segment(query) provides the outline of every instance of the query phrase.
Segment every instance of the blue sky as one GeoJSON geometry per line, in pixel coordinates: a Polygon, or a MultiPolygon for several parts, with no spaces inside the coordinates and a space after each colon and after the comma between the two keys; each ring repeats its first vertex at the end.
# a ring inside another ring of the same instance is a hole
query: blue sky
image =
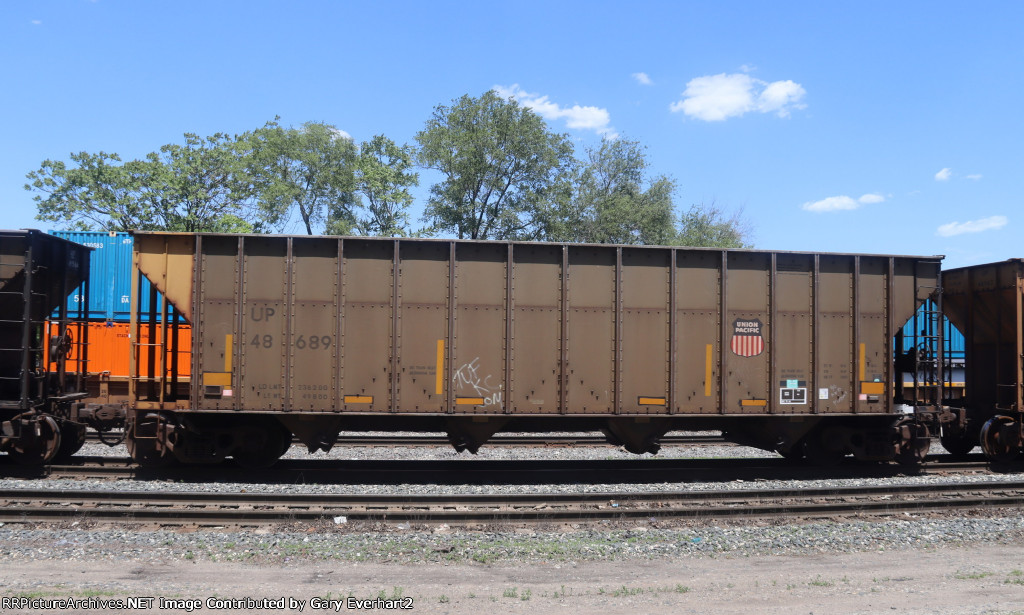
{"type": "MultiPolygon", "coordinates": [[[[6,1],[0,11],[0,110],[7,123],[0,148],[0,227],[42,227],[23,176],[48,158],[67,160],[70,152],[118,152],[126,161],[182,139],[182,133],[238,133],[259,127],[278,114],[287,126],[315,120],[332,123],[360,142],[380,133],[411,144],[436,105],[495,88],[542,113],[553,130],[570,134],[580,150],[614,134],[645,143],[652,171],[678,180],[677,206],[713,202],[728,211],[743,209],[757,249],[947,255],[947,267],[1021,257],[1024,122],[1020,121],[1024,64],[1024,2],[536,2],[482,3],[460,2],[144,2],[109,0],[6,1]]],[[[435,177],[422,172],[418,208],[435,177]]]]}

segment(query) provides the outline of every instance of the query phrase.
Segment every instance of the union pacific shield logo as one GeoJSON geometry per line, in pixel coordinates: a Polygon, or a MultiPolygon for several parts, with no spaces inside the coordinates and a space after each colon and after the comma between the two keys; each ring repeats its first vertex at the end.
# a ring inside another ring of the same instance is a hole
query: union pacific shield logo
{"type": "Polygon", "coordinates": [[[764,348],[764,342],[761,332],[762,323],[757,319],[738,319],[734,321],[734,333],[731,342],[731,349],[737,355],[745,357],[750,357],[760,355],[764,348]]]}

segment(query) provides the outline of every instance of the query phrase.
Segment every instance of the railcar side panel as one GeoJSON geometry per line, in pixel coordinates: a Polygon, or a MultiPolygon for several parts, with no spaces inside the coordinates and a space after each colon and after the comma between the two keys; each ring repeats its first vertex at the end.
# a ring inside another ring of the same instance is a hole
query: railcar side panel
{"type": "MultiPolygon", "coordinates": [[[[455,255],[455,311],[454,336],[451,342],[452,370],[449,383],[453,390],[455,412],[461,414],[502,414],[505,407],[503,396],[505,383],[506,359],[505,344],[507,311],[508,252],[506,244],[469,243],[457,245],[455,255]]],[[[440,282],[446,278],[442,276],[435,279],[440,282]]]]}
{"type": "Polygon", "coordinates": [[[193,410],[361,414],[506,415],[727,415],[887,414],[892,412],[892,334],[937,285],[939,259],[648,247],[472,242],[436,240],[154,234],[140,233],[136,242],[138,268],[185,314],[194,320],[193,410]],[[182,260],[190,243],[197,266],[182,260]]]}
{"type": "Polygon", "coordinates": [[[725,278],[726,294],[721,308],[725,317],[725,330],[726,342],[723,346],[723,370],[726,374],[725,387],[725,399],[720,411],[727,414],[765,414],[772,408],[769,381],[769,360],[773,349],[768,348],[773,326],[769,313],[770,291],[770,255],[763,253],[729,252],[725,278]]]}
{"type": "Polygon", "coordinates": [[[444,243],[401,243],[401,252],[399,348],[401,362],[399,376],[399,407],[406,412],[425,412],[440,413],[448,411],[445,381],[446,358],[452,350],[448,344],[449,246],[444,243]]]}
{"type": "Polygon", "coordinates": [[[511,413],[550,415],[565,411],[568,407],[563,403],[562,386],[565,347],[563,343],[562,326],[564,278],[562,270],[563,245],[526,244],[513,246],[512,306],[513,324],[510,342],[512,359],[509,376],[510,386],[506,402],[511,413]]]}
{"type": "Polygon", "coordinates": [[[285,406],[293,410],[315,412],[340,407],[336,394],[338,371],[337,367],[339,322],[340,314],[336,308],[339,294],[339,240],[319,239],[314,241],[293,243],[289,269],[288,318],[287,327],[290,341],[287,345],[287,379],[285,406]]]}
{"type": "Polygon", "coordinates": [[[667,414],[669,406],[671,344],[674,340],[670,330],[672,251],[665,249],[622,248],[620,327],[622,342],[621,346],[619,379],[622,392],[620,403],[621,411],[628,414],[667,414]]]}
{"type": "MultiPolygon", "coordinates": [[[[242,384],[234,368],[235,357],[244,357],[244,332],[239,333],[239,306],[241,302],[238,280],[239,271],[237,253],[239,241],[216,237],[201,238],[197,289],[198,306],[196,324],[193,328],[193,379],[201,385],[193,388],[192,407],[203,407],[219,410],[235,409],[238,405],[242,384]]],[[[149,372],[141,371],[141,365],[137,360],[136,367],[141,375],[149,372]]]]}
{"type": "Polygon", "coordinates": [[[393,348],[395,333],[393,328],[395,284],[395,242],[385,241],[346,240],[343,269],[343,302],[340,307],[343,322],[341,376],[344,412],[389,412],[392,408],[391,389],[393,348]]]}
{"type": "Polygon", "coordinates": [[[856,349],[855,412],[874,413],[879,404],[884,407],[892,392],[891,353],[891,340],[895,328],[889,326],[887,311],[887,264],[879,259],[868,257],[859,257],[856,264],[858,280],[856,296],[856,334],[859,341],[856,349]]]}
{"type": "Polygon", "coordinates": [[[718,251],[679,250],[675,252],[675,306],[676,314],[675,331],[676,347],[673,351],[676,357],[674,411],[679,414],[717,414],[722,407],[721,400],[722,350],[723,330],[723,324],[719,307],[722,297],[723,266],[725,254],[718,251]]]}
{"type": "Polygon", "coordinates": [[[773,353],[773,371],[771,381],[774,413],[805,414],[810,412],[816,402],[815,388],[814,349],[814,316],[813,283],[814,257],[806,255],[780,254],[776,256],[773,309],[775,325],[775,337],[769,345],[769,352],[773,353]]]}
{"type": "Polygon", "coordinates": [[[598,414],[610,414],[614,412],[614,402],[616,398],[615,363],[618,341],[616,337],[616,256],[615,250],[589,246],[569,246],[569,253],[567,321],[568,362],[566,368],[565,413],[598,414]]]}
{"type": "Polygon", "coordinates": [[[816,344],[820,372],[817,381],[820,411],[826,413],[848,413],[853,411],[855,394],[852,373],[854,362],[853,320],[852,316],[853,290],[852,259],[823,255],[819,260],[817,303],[817,312],[820,324],[816,344]],[[828,396],[828,400],[819,400],[824,395],[828,396]],[[820,394],[823,389],[826,393],[820,394]]]}

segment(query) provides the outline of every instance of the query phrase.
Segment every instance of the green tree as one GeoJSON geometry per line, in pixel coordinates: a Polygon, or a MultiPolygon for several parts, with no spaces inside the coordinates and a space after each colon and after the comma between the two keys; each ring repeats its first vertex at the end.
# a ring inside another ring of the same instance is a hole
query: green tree
{"type": "Polygon", "coordinates": [[[684,246],[729,248],[753,248],[750,239],[751,232],[749,224],[742,216],[742,211],[727,215],[714,203],[709,204],[692,205],[689,210],[681,214],[680,229],[673,244],[684,246]]]}
{"type": "Polygon", "coordinates": [[[645,175],[648,164],[644,147],[634,140],[604,138],[599,148],[588,148],[586,161],[581,163],[575,178],[575,189],[570,199],[552,208],[547,227],[547,236],[554,240],[596,243],[639,244],[670,244],[676,236],[673,197],[675,182],[666,176],[658,176],[649,181],[644,189],[645,175]]]}
{"type": "Polygon", "coordinates": [[[424,219],[433,223],[437,230],[453,232],[460,238],[483,239],[533,239],[542,236],[548,204],[558,201],[559,194],[568,190],[568,174],[573,164],[572,147],[567,135],[551,133],[540,116],[510,99],[504,99],[492,90],[477,98],[464,95],[450,106],[438,105],[425,128],[416,135],[420,148],[420,161],[423,166],[442,172],[443,180],[431,188],[424,219]]]}
{"type": "Polygon", "coordinates": [[[413,151],[409,145],[399,146],[383,135],[377,135],[360,146],[356,189],[366,200],[365,206],[368,216],[360,218],[358,228],[362,234],[377,236],[405,236],[409,234],[409,218],[408,209],[413,200],[408,188],[418,185],[418,174],[411,171],[413,164],[413,151]]]}
{"type": "Polygon", "coordinates": [[[287,224],[293,209],[297,212],[308,234],[312,235],[323,224],[329,234],[351,234],[356,224],[355,209],[358,203],[355,187],[355,173],[358,163],[355,145],[349,137],[330,124],[307,121],[301,128],[282,128],[275,119],[263,127],[245,136],[252,150],[249,159],[249,171],[254,178],[259,208],[270,225],[280,229],[287,224]]]}
{"type": "Polygon", "coordinates": [[[136,175],[144,172],[145,162],[133,161],[134,170],[128,170],[117,154],[109,154],[101,151],[97,155],[86,152],[72,153],[70,159],[75,166],[69,166],[62,161],[44,160],[39,169],[25,175],[29,181],[24,188],[37,193],[33,198],[37,205],[37,219],[53,222],[78,230],[100,229],[114,231],[157,228],[153,214],[146,206],[146,202],[140,199],[136,175]]]}
{"type": "Polygon", "coordinates": [[[147,199],[166,229],[190,232],[210,231],[217,232],[248,232],[265,230],[265,223],[252,203],[256,193],[246,162],[247,151],[243,140],[220,133],[205,138],[186,132],[184,145],[170,144],[161,147],[159,156],[151,153],[147,167],[149,174],[143,182],[147,199]]]}
{"type": "Polygon", "coordinates": [[[45,160],[38,170],[28,173],[25,189],[36,192],[37,218],[82,230],[160,230],[233,232],[261,230],[266,223],[253,207],[254,187],[245,165],[245,149],[237,138],[220,133],[205,138],[185,133],[185,144],[167,144],[142,159],[123,163],[117,154],[79,152],[70,156],[73,167],[59,161],[45,160]]]}

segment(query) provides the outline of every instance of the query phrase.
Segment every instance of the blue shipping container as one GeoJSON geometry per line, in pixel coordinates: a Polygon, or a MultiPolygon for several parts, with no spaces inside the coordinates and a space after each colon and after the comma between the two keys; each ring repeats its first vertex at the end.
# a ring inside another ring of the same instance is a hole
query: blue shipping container
{"type": "MultiPolygon", "coordinates": [[[[133,238],[129,233],[81,231],[51,231],[51,234],[92,248],[89,286],[88,319],[93,320],[104,320],[118,322],[128,322],[132,311],[131,294],[131,283],[133,238]]],[[[151,284],[143,278],[140,288],[143,304],[140,319],[148,322],[149,300],[151,284]]],[[[80,303],[83,299],[84,288],[79,288],[69,296],[67,307],[69,315],[77,315],[80,303]]]]}
{"type": "MultiPolygon", "coordinates": [[[[925,315],[925,311],[935,311],[935,304],[929,300],[920,307],[914,317],[910,318],[903,328],[904,339],[902,349],[906,352],[913,348],[914,340],[915,326],[919,336],[924,332],[930,333],[936,330],[935,325],[928,320],[932,316],[925,315]]],[[[945,354],[951,358],[954,363],[963,363],[965,356],[965,342],[963,334],[945,317],[941,317],[944,328],[945,354]]]]}

